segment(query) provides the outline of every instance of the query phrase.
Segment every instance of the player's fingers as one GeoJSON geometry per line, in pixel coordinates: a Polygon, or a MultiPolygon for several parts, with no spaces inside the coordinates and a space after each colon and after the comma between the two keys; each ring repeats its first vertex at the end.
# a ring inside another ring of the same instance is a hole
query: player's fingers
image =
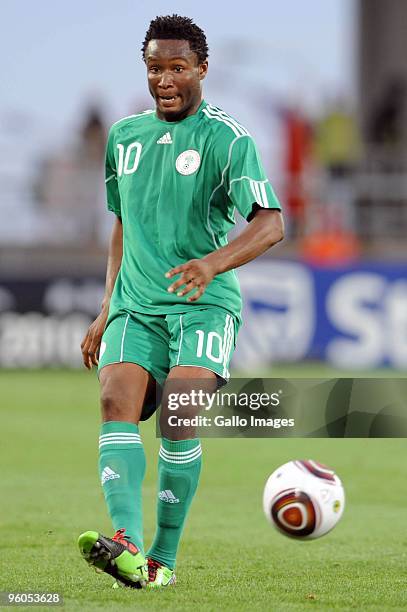
{"type": "Polygon", "coordinates": [[[96,353],[91,347],[88,351],[88,358],[91,368],[92,366],[93,365],[97,365],[96,360],[95,362],[96,357],[96,353]]]}
{"type": "Polygon", "coordinates": [[[91,337],[88,349],[93,353],[97,351],[98,346],[99,346],[101,341],[102,333],[96,332],[91,337]]]}
{"type": "Polygon", "coordinates": [[[166,278],[170,278],[174,276],[175,275],[187,270],[188,268],[188,264],[182,264],[169,270],[165,275],[166,278]]]}
{"type": "Polygon", "coordinates": [[[195,288],[199,285],[198,284],[195,280],[196,279],[190,279],[186,284],[185,288],[177,292],[177,296],[180,297],[181,297],[189,293],[195,288]]]}
{"type": "Polygon", "coordinates": [[[99,361],[98,356],[99,358],[99,348],[100,344],[99,344],[92,353],[92,361],[95,366],[98,366],[99,361]]]}
{"type": "Polygon", "coordinates": [[[89,362],[88,353],[88,346],[89,340],[87,336],[86,338],[81,345],[81,349],[83,362],[84,366],[89,369],[88,360],[89,362]]]}
{"type": "Polygon", "coordinates": [[[90,356],[91,364],[91,368],[94,364],[96,366],[98,365],[98,361],[96,355],[96,353],[91,353],[90,356]]]}
{"type": "Polygon", "coordinates": [[[81,347],[81,351],[83,352],[85,346],[89,341],[89,330],[88,330],[82,341],[80,345],[81,347]]]}
{"type": "Polygon", "coordinates": [[[92,341],[91,337],[88,333],[86,342],[82,348],[83,362],[86,368],[90,370],[92,367],[92,357],[91,353],[93,352],[91,346],[92,345],[92,341]]]}
{"type": "Polygon", "coordinates": [[[90,370],[92,369],[92,359],[87,350],[86,354],[84,354],[83,361],[86,368],[90,370]]]}
{"type": "Polygon", "coordinates": [[[188,275],[184,273],[178,280],[168,287],[168,291],[171,293],[175,292],[178,288],[184,285],[185,285],[193,280],[191,275],[188,275]]]}
{"type": "Polygon", "coordinates": [[[92,364],[97,366],[98,364],[98,356],[101,339],[101,334],[98,333],[93,336],[88,350],[88,354],[90,358],[92,364]]]}
{"type": "Polygon", "coordinates": [[[187,298],[187,301],[190,302],[194,302],[198,300],[203,294],[205,291],[205,285],[200,285],[199,287],[198,285],[198,290],[191,296],[187,298]]]}

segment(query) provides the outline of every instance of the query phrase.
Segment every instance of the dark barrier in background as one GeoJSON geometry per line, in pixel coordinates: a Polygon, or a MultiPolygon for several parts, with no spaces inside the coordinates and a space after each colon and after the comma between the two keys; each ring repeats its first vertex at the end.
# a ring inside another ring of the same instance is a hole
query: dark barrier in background
{"type": "MultiPolygon", "coordinates": [[[[233,363],[234,367],[244,371],[254,371],[276,361],[295,362],[310,359],[325,361],[338,368],[366,369],[387,366],[399,369],[407,369],[407,264],[367,264],[337,268],[315,268],[292,261],[263,260],[244,267],[239,272],[244,300],[243,325],[233,363]]],[[[79,343],[87,327],[99,311],[104,291],[104,278],[52,278],[36,281],[26,279],[0,280],[0,367],[81,366],[79,343]]]]}

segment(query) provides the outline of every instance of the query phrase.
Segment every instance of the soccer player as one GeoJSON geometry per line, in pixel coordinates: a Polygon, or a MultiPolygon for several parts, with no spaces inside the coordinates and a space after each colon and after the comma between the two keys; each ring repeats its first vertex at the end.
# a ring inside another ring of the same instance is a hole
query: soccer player
{"type": "MultiPolygon", "coordinates": [[[[197,486],[201,467],[201,444],[190,428],[163,429],[158,464],[157,530],[151,547],[144,553],[141,490],[146,462],[138,423],[150,417],[155,409],[155,386],[176,379],[188,389],[192,380],[215,386],[229,378],[229,365],[241,319],[241,297],[234,269],[256,258],[284,237],[280,206],[266,176],[253,138],[239,122],[202,98],[202,83],[208,71],[208,48],[204,32],[188,18],[175,15],[153,19],[146,34],[142,49],[149,87],[156,109],[116,121],[109,133],[106,157],[106,182],[108,209],[116,215],[109,248],[105,296],[100,314],[90,327],[81,345],[85,367],[98,366],[101,389],[100,476],[107,507],[116,533],[111,539],[91,530],[79,536],[79,548],[86,561],[130,587],[160,587],[175,583],[174,567],[181,534],[197,486]],[[235,208],[249,223],[240,235],[228,244],[227,233],[234,224],[235,208]]],[[[169,408],[163,398],[160,423],[165,424],[169,408]]]]}

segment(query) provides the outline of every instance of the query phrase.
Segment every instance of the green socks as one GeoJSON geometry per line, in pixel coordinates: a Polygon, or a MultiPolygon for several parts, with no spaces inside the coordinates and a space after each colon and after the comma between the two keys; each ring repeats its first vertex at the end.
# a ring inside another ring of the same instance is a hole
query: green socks
{"type": "Polygon", "coordinates": [[[163,438],[159,453],[159,463],[158,467],[159,481],[159,489],[157,504],[157,529],[153,543],[147,555],[172,569],[174,568],[177,550],[187,514],[197,488],[201,467],[202,448],[198,439],[174,441],[163,438]]]}
{"type": "Polygon", "coordinates": [[[144,450],[139,433],[139,427],[133,423],[110,421],[102,424],[99,442],[99,472],[102,486],[111,519],[115,530],[126,528],[126,534],[135,545],[144,553],[143,542],[142,513],[142,482],[144,477],[146,464],[144,450]]]}
{"type": "MultiPolygon", "coordinates": [[[[111,519],[115,530],[124,528],[131,541],[144,553],[143,543],[141,490],[145,471],[145,455],[139,432],[138,426],[133,423],[110,421],[102,425],[99,441],[100,454],[99,459],[99,471],[104,494],[111,519]]],[[[159,490],[157,504],[157,528],[154,541],[147,555],[170,568],[174,568],[177,550],[187,514],[197,488],[201,467],[201,446],[198,439],[177,441],[171,441],[163,438],[160,449],[158,470],[159,478],[159,490]]]]}

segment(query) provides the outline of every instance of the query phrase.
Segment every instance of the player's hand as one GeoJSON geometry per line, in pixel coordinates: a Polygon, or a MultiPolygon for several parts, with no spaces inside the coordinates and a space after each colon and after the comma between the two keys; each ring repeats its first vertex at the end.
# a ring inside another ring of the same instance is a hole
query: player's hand
{"type": "Polygon", "coordinates": [[[211,264],[201,259],[193,259],[183,264],[175,267],[167,272],[165,276],[171,278],[180,273],[180,278],[167,288],[169,293],[176,293],[180,297],[185,295],[196,289],[195,293],[186,299],[189,302],[193,302],[199,299],[204,293],[206,288],[215,276],[215,271],[211,264]]]}
{"type": "Polygon", "coordinates": [[[97,366],[99,362],[99,353],[101,341],[107,319],[108,311],[104,309],[90,326],[81,344],[81,348],[84,366],[91,371],[93,365],[97,366]]]}

